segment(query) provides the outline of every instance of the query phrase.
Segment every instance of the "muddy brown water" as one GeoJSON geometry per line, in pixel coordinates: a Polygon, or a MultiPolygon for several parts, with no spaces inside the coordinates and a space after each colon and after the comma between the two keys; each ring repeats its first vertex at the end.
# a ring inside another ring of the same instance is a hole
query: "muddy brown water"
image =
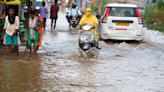
{"type": "MultiPolygon", "coordinates": [[[[78,33],[74,32],[68,31],[68,26],[64,13],[60,12],[59,20],[57,26],[57,30],[52,29],[48,28],[44,34],[43,40],[43,44],[39,50],[38,54],[34,55],[24,52],[24,48],[22,48],[19,55],[4,55],[0,49],[0,92],[164,92],[164,53],[163,45],[155,46],[145,43],[129,43],[123,42],[119,43],[107,42],[109,44],[103,44],[103,48],[99,52],[98,58],[86,59],[78,56],[78,33]]],[[[47,20],[47,25],[50,25],[50,20],[47,20]]]]}
{"type": "Polygon", "coordinates": [[[41,79],[40,75],[41,73],[41,61],[39,57],[39,55],[32,56],[30,55],[21,55],[17,56],[13,55],[3,56],[1,54],[0,63],[0,92],[33,92],[36,90],[36,92],[37,92],[38,88],[39,90],[41,79]]]}

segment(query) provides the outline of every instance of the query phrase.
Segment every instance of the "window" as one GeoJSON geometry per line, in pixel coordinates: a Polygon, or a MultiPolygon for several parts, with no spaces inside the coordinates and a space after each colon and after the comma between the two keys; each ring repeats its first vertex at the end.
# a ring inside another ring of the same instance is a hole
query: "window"
{"type": "Polygon", "coordinates": [[[122,17],[136,17],[136,8],[128,7],[110,7],[110,12],[109,16],[113,16],[122,17]]]}

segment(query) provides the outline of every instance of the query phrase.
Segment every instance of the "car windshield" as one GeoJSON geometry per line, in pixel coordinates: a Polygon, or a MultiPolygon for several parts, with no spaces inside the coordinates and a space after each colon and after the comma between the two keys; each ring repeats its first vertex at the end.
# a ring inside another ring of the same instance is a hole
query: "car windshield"
{"type": "Polygon", "coordinates": [[[110,12],[109,16],[113,16],[122,17],[136,17],[136,8],[128,7],[110,7],[110,12]]]}

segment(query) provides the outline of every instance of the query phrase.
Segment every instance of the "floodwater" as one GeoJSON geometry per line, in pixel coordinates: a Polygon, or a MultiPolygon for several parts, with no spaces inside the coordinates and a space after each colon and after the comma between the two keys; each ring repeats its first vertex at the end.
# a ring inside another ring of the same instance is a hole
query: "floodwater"
{"type": "Polygon", "coordinates": [[[78,32],[74,31],[69,31],[68,24],[66,20],[63,12],[60,12],[59,20],[58,21],[56,30],[49,28],[50,22],[48,19],[46,30],[43,39],[43,43],[41,47],[36,55],[32,55],[28,53],[24,52],[24,48],[21,48],[21,51],[19,55],[1,55],[0,62],[0,92],[164,92],[164,36],[163,34],[158,32],[145,29],[145,38],[143,43],[131,42],[109,42],[105,43],[103,40],[100,44],[102,48],[99,52],[98,58],[88,59],[83,58],[79,56],[77,38],[78,40],[78,32]]]}
{"type": "Polygon", "coordinates": [[[40,75],[41,71],[41,66],[40,61],[41,63],[40,57],[36,55],[35,56],[25,55],[13,56],[15,55],[11,56],[1,56],[0,61],[0,92],[35,92],[33,91],[37,92],[39,91],[34,91],[40,88],[39,87],[41,83],[40,75]]]}

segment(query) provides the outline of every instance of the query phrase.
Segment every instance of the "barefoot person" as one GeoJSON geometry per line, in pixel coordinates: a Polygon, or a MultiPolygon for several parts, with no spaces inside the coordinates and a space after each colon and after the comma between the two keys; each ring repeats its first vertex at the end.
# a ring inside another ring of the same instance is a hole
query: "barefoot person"
{"type": "Polygon", "coordinates": [[[39,10],[40,14],[43,19],[44,27],[44,29],[46,25],[46,21],[48,12],[45,1],[44,2],[43,0],[42,5],[39,10]]]}
{"type": "Polygon", "coordinates": [[[35,10],[35,13],[36,17],[40,20],[37,22],[40,22],[39,25],[40,23],[39,28],[40,38],[38,44],[37,50],[38,50],[42,42],[43,35],[44,29],[44,21],[43,17],[38,14],[40,14],[39,10],[35,10]]]}
{"type": "Polygon", "coordinates": [[[28,40],[27,44],[28,42],[28,47],[30,50],[30,52],[36,53],[38,48],[38,44],[40,37],[39,28],[40,30],[40,22],[38,21],[41,21],[37,18],[38,17],[34,15],[35,12],[34,11],[30,11],[29,14],[30,18],[29,16],[29,25],[28,34],[27,32],[28,36],[28,38],[27,36],[28,40]]]}
{"type": "Polygon", "coordinates": [[[5,20],[4,29],[5,30],[4,35],[4,44],[6,47],[6,51],[7,53],[11,53],[11,46],[14,45],[16,53],[18,53],[18,40],[19,42],[18,38],[19,40],[18,36],[19,24],[19,17],[15,15],[15,12],[13,8],[10,8],[9,10],[9,14],[10,15],[6,16],[5,20]]]}

